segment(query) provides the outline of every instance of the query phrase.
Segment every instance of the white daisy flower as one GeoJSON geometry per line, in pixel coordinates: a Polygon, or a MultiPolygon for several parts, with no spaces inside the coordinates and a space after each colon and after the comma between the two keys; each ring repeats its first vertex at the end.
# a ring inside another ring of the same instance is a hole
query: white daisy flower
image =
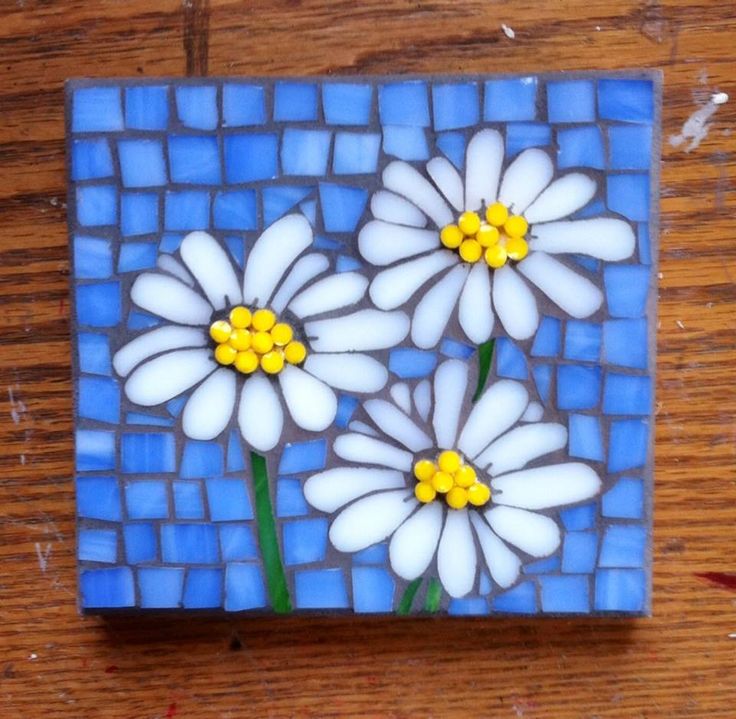
{"type": "Polygon", "coordinates": [[[564,449],[568,433],[562,424],[540,422],[543,411],[538,403],[530,401],[524,385],[512,380],[498,380],[482,394],[461,426],[460,420],[468,400],[468,364],[459,360],[447,360],[437,368],[433,390],[428,379],[417,385],[412,396],[406,384],[391,387],[392,402],[373,398],[362,404],[377,429],[360,422],[351,423],[352,432],[336,437],[333,452],[348,463],[316,474],[306,480],[303,491],[309,504],[322,511],[337,514],[330,527],[329,538],[338,551],[354,553],[390,538],[389,553],[391,568],[409,582],[423,575],[436,557],[436,573],[449,596],[462,597],[475,589],[480,554],[495,584],[507,589],[517,580],[524,557],[542,558],[555,552],[560,543],[560,530],[550,510],[590,499],[600,491],[601,481],[591,466],[576,462],[543,462],[544,457],[564,449]]]}
{"type": "Polygon", "coordinates": [[[115,354],[113,362],[117,374],[127,378],[124,391],[131,402],[146,407],[161,405],[195,387],[182,412],[183,434],[193,439],[210,440],[227,428],[237,404],[237,420],[243,437],[253,448],[266,452],[280,441],[284,419],[280,393],[293,420],[303,430],[322,431],[334,421],[337,405],[334,389],[356,392],[375,392],[384,386],[389,375],[384,365],[364,352],[392,347],[407,337],[410,323],[405,313],[363,309],[335,317],[333,312],[357,304],[364,296],[369,282],[357,272],[345,272],[316,279],[329,268],[329,259],[321,253],[306,253],[313,239],[311,226],[302,215],[288,215],[264,230],[250,251],[242,278],[237,275],[226,251],[211,235],[200,231],[189,233],[180,244],[179,257],[160,255],[157,272],[143,272],[132,285],[130,299],[135,305],[170,322],[131,340],[115,354]]]}
{"type": "Polygon", "coordinates": [[[562,254],[580,254],[607,261],[623,260],[633,253],[636,238],[630,223],[611,217],[565,220],[595,197],[598,183],[586,174],[571,172],[553,180],[554,166],[547,152],[534,147],[521,152],[502,173],[505,146],[501,133],[489,128],[476,133],[468,143],[464,182],[454,166],[444,157],[435,157],[426,164],[426,176],[404,161],[392,161],[382,173],[383,188],[373,195],[370,206],[374,217],[359,233],[359,252],[373,265],[390,267],[378,273],[370,285],[370,296],[376,306],[387,311],[405,304],[423,285],[438,276],[418,302],[413,315],[411,337],[418,347],[430,348],[438,343],[457,303],[459,323],[469,339],[477,345],[490,339],[496,312],[506,332],[515,339],[531,338],[540,322],[536,299],[526,281],[530,282],[570,316],[580,319],[591,315],[600,307],[604,295],[592,282],[552,256],[562,254]]]}

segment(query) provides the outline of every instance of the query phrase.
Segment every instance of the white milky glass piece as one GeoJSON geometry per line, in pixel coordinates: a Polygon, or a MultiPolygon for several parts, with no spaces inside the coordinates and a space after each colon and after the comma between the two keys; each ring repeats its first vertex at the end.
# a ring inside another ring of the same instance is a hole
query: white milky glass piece
{"type": "Polygon", "coordinates": [[[524,214],[529,223],[546,222],[568,216],[584,206],[594,197],[597,187],[596,182],[591,178],[581,173],[570,173],[551,183],[527,209],[524,214]]]}
{"type": "Polygon", "coordinates": [[[418,503],[413,497],[411,492],[403,490],[380,492],[357,501],[342,511],[331,525],[329,532],[330,539],[335,548],[343,552],[356,552],[386,539],[413,511],[418,503]]]}
{"type": "Polygon", "coordinates": [[[212,307],[199,293],[171,276],[161,274],[143,273],[134,281],[130,294],[132,302],[141,308],[173,322],[188,325],[205,325],[209,323],[212,312],[212,307]]]}
{"type": "Polygon", "coordinates": [[[325,383],[301,369],[292,365],[286,365],[278,376],[279,381],[288,410],[296,424],[303,429],[310,431],[321,431],[325,429],[331,424],[335,417],[337,409],[337,398],[333,390],[325,383]]]}
{"type": "Polygon", "coordinates": [[[158,256],[156,264],[159,269],[173,275],[186,284],[191,287],[194,285],[194,280],[184,266],[171,255],[163,253],[158,256]]]}
{"type": "Polygon", "coordinates": [[[520,572],[521,562],[517,555],[508,548],[490,529],[486,523],[476,511],[470,514],[471,521],[476,532],[481,549],[492,578],[501,588],[508,588],[515,582],[520,572]]]}
{"type": "Polygon", "coordinates": [[[466,159],[465,204],[465,210],[479,210],[483,202],[489,205],[496,201],[502,163],[504,156],[504,140],[498,131],[490,129],[484,129],[474,135],[468,145],[466,159]]]}
{"type": "Polygon", "coordinates": [[[458,440],[458,447],[466,456],[474,458],[493,440],[512,426],[519,418],[527,406],[528,400],[527,390],[521,383],[511,380],[499,380],[487,388],[473,407],[458,440]]]}
{"type": "Polygon", "coordinates": [[[207,376],[218,367],[212,357],[212,352],[208,349],[180,349],[156,357],[139,366],[130,376],[125,385],[125,392],[131,402],[144,406],[153,406],[166,402],[188,390],[207,376]]]}
{"type": "Polygon", "coordinates": [[[413,167],[404,161],[392,161],[384,170],[382,176],[384,187],[406,198],[431,219],[437,227],[441,228],[454,221],[453,213],[443,198],[426,178],[413,167]]]}
{"type": "Polygon", "coordinates": [[[450,596],[457,598],[468,594],[473,588],[475,581],[477,563],[475,546],[467,510],[447,510],[445,526],[440,541],[437,556],[437,564],[439,576],[443,586],[450,596]]]}
{"type": "Polygon", "coordinates": [[[232,369],[223,367],[210,375],[192,394],[185,406],[182,416],[182,428],[185,435],[196,440],[211,440],[218,436],[227,426],[233,413],[236,397],[236,375],[232,369]]]}
{"type": "Polygon", "coordinates": [[[491,282],[489,269],[484,262],[478,262],[473,267],[464,286],[459,300],[458,317],[461,327],[469,339],[476,344],[481,344],[490,338],[494,323],[494,315],[491,304],[491,282]]]}
{"type": "Polygon", "coordinates": [[[405,414],[394,405],[386,400],[372,399],[364,402],[364,408],[372,420],[386,436],[397,441],[414,453],[430,448],[433,444],[431,439],[405,414]]]}
{"type": "Polygon", "coordinates": [[[310,321],[305,324],[305,331],[310,340],[311,350],[317,352],[343,352],[385,349],[397,345],[407,336],[409,329],[409,318],[405,313],[397,311],[393,312],[386,312],[370,309],[365,309],[341,317],[310,321]]]}
{"type": "Polygon", "coordinates": [[[536,300],[530,289],[511,266],[507,265],[495,271],[493,281],[493,306],[504,328],[512,338],[520,340],[527,339],[534,334],[539,323],[539,317],[536,300]]]}
{"type": "Polygon", "coordinates": [[[407,414],[410,415],[412,411],[411,398],[411,392],[407,384],[402,382],[403,383],[395,383],[390,389],[390,393],[391,397],[398,407],[407,414]]]}
{"type": "Polygon", "coordinates": [[[393,468],[403,471],[410,471],[412,467],[412,454],[404,450],[390,445],[385,442],[357,433],[349,433],[338,436],[334,441],[333,448],[336,455],[351,462],[366,464],[378,464],[386,467],[393,468]]]}
{"type": "Polygon", "coordinates": [[[567,430],[563,425],[554,423],[536,423],[515,428],[497,439],[474,460],[478,466],[487,468],[490,474],[496,475],[522,468],[532,460],[563,448],[567,442],[567,430]]]}
{"type": "Polygon", "coordinates": [[[468,381],[468,364],[459,360],[454,359],[443,362],[435,372],[434,383],[434,389],[435,403],[433,419],[433,425],[438,447],[442,449],[454,449],[460,417],[468,381]]]}
{"type": "Polygon", "coordinates": [[[630,257],[634,250],[636,239],[632,227],[625,221],[613,218],[601,217],[574,221],[553,222],[535,225],[531,231],[530,250],[539,250],[553,254],[562,253],[570,253],[585,254],[606,261],[618,261],[630,257]]]}
{"type": "Polygon", "coordinates": [[[443,157],[437,156],[429,161],[426,166],[427,172],[440,191],[451,205],[459,212],[463,211],[464,197],[464,192],[462,180],[458,172],[449,160],[443,157]]]}
{"type": "Polygon", "coordinates": [[[420,576],[428,567],[435,553],[442,528],[443,516],[444,512],[439,502],[432,502],[422,507],[399,527],[394,534],[389,545],[389,556],[392,569],[401,577],[407,580],[413,580],[420,576]]]}
{"type": "Polygon", "coordinates": [[[187,235],[183,240],[180,247],[181,257],[188,269],[198,282],[213,308],[220,310],[239,303],[242,299],[241,289],[228,255],[222,247],[211,235],[201,231],[195,231],[187,235]]]}
{"type": "Polygon", "coordinates": [[[458,265],[447,273],[423,295],[416,307],[412,321],[411,336],[414,343],[418,348],[427,349],[434,347],[439,341],[454,309],[468,274],[468,268],[464,265],[458,265]]]}
{"type": "Polygon", "coordinates": [[[379,266],[389,265],[396,261],[441,247],[438,231],[405,226],[374,220],[366,224],[360,231],[358,238],[358,246],[360,254],[370,263],[379,266]]]}
{"type": "Polygon", "coordinates": [[[358,420],[354,420],[349,423],[348,427],[352,432],[360,433],[374,437],[379,437],[379,433],[375,429],[364,422],[358,420]]]}
{"type": "Polygon", "coordinates": [[[590,467],[581,463],[564,463],[523,470],[495,478],[491,481],[494,503],[526,509],[544,509],[582,501],[595,495],[600,490],[601,482],[595,471],[590,467]]]}
{"type": "Polygon", "coordinates": [[[394,309],[404,304],[422,285],[443,269],[458,263],[458,256],[449,251],[440,250],[430,254],[402,263],[382,271],[377,274],[371,283],[369,293],[374,304],[381,309],[387,310],[394,309]]]}
{"type": "Polygon", "coordinates": [[[415,388],[413,393],[414,403],[418,413],[422,420],[426,422],[428,420],[431,407],[431,386],[429,380],[422,380],[415,388]]]}
{"type": "Polygon", "coordinates": [[[328,276],[311,285],[299,294],[289,303],[288,308],[300,318],[316,315],[357,303],[364,295],[368,285],[368,280],[356,272],[345,272],[328,276]]]}
{"type": "Polygon", "coordinates": [[[307,283],[315,277],[328,269],[329,261],[326,256],[314,253],[303,256],[299,259],[284,280],[274,297],[270,305],[274,312],[281,313],[294,295],[307,283]]]}
{"type": "Polygon", "coordinates": [[[336,467],[311,476],[305,481],[303,489],[305,498],[310,505],[323,512],[332,512],[351,501],[366,494],[376,491],[402,488],[406,485],[402,473],[394,470],[367,468],[336,467]]]}
{"type": "Polygon", "coordinates": [[[521,214],[551,181],[553,174],[553,165],[548,155],[543,151],[537,148],[530,148],[521,152],[506,170],[500,187],[499,198],[514,214],[521,214]]]}
{"type": "Polygon", "coordinates": [[[422,228],[426,226],[427,220],[424,214],[413,204],[404,198],[386,190],[379,190],[371,197],[371,211],[375,219],[397,224],[422,228]]]}
{"type": "Polygon", "coordinates": [[[117,374],[124,377],[138,364],[149,357],[169,350],[190,347],[200,347],[207,344],[207,338],[202,330],[189,327],[175,326],[170,325],[154,329],[133,339],[118,351],[113,358],[113,365],[117,374]]]}
{"type": "Polygon", "coordinates": [[[542,404],[535,401],[531,401],[521,418],[521,421],[526,422],[537,422],[541,420],[544,414],[544,408],[542,404]]]}
{"type": "Polygon", "coordinates": [[[248,257],[245,269],[243,285],[243,295],[245,303],[252,305],[263,306],[267,305],[277,285],[290,265],[312,243],[312,229],[305,217],[299,214],[291,214],[280,219],[264,231],[255,243],[248,257]]]}
{"type": "Polygon", "coordinates": [[[519,272],[534,284],[546,295],[565,312],[578,319],[587,317],[594,313],[602,304],[603,298],[602,291],[590,281],[550,256],[542,252],[534,252],[518,265],[519,272]]]}
{"type": "Polygon", "coordinates": [[[267,451],[275,447],[280,438],[283,425],[283,411],[279,397],[271,381],[261,374],[254,374],[246,379],[243,386],[238,413],[238,420],[241,433],[248,444],[256,450],[261,451],[267,451]]]}
{"type": "Polygon", "coordinates": [[[376,392],[384,387],[388,379],[388,372],[385,366],[377,360],[367,355],[358,353],[341,353],[331,354],[315,353],[308,356],[303,367],[306,371],[335,388],[341,390],[359,392],[376,392]]]}
{"type": "Polygon", "coordinates": [[[556,523],[548,517],[536,513],[510,507],[499,506],[491,509],[485,513],[485,517],[493,530],[499,537],[534,557],[543,557],[552,554],[560,544],[560,530],[556,523]]]}

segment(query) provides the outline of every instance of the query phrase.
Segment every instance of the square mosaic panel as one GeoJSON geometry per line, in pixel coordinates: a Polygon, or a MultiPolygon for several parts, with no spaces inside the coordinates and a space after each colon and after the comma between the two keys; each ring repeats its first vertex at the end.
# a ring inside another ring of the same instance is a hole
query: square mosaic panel
{"type": "Polygon", "coordinates": [[[659,74],[585,75],[73,81],[67,85],[68,147],[80,606],[83,611],[172,610],[266,613],[329,612],[411,615],[641,615],[649,612],[657,198],[660,94],[659,74]]]}

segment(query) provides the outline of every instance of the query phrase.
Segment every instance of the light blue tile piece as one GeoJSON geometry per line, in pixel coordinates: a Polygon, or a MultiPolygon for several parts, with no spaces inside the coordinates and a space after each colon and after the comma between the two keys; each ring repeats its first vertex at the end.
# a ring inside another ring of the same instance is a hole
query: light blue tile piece
{"type": "Polygon", "coordinates": [[[213,216],[215,228],[226,230],[254,230],[258,228],[257,213],[257,204],[256,191],[251,189],[234,191],[225,191],[216,193],[214,201],[213,216]]]}
{"type": "Polygon", "coordinates": [[[248,520],[254,518],[250,500],[244,479],[231,479],[217,478],[206,480],[206,484],[210,518],[214,521],[248,520]]]}
{"type": "Polygon", "coordinates": [[[230,183],[249,183],[257,180],[274,179],[278,174],[278,135],[272,133],[228,134],[224,139],[224,157],[226,181],[230,183]]]}
{"type": "Polygon", "coordinates": [[[652,162],[652,127],[647,125],[613,125],[608,128],[609,168],[619,170],[648,170],[652,162]]]}
{"type": "Polygon", "coordinates": [[[72,163],[71,176],[73,180],[87,180],[111,177],[114,173],[112,157],[108,141],[103,138],[86,140],[74,140],[71,147],[71,157],[72,163]]]}
{"type": "Polygon", "coordinates": [[[537,390],[543,403],[547,404],[549,401],[552,382],[552,369],[551,365],[537,365],[532,368],[532,372],[537,390]]]}
{"type": "Polygon", "coordinates": [[[316,224],[317,204],[316,200],[312,199],[310,200],[306,200],[300,204],[299,208],[304,215],[312,226],[313,228],[316,224]]]}
{"type": "Polygon", "coordinates": [[[607,210],[605,203],[599,199],[595,199],[576,212],[572,217],[572,219],[581,219],[600,216],[599,215],[606,214],[607,210]]]}
{"type": "Polygon", "coordinates": [[[606,375],[603,394],[603,414],[640,415],[647,415],[651,412],[652,394],[651,379],[648,377],[627,375],[610,372],[606,375]]]}
{"type": "Polygon", "coordinates": [[[76,491],[77,513],[79,517],[109,521],[120,521],[122,517],[121,508],[121,499],[119,487],[116,478],[109,477],[76,477],[76,491]]]}
{"type": "Polygon", "coordinates": [[[235,429],[231,430],[227,450],[227,456],[226,460],[228,472],[239,472],[245,469],[246,463],[239,431],[235,429]]]}
{"type": "Polygon", "coordinates": [[[217,529],[213,524],[163,524],[161,528],[161,539],[162,561],[170,563],[179,563],[212,564],[220,561],[218,544],[217,529]]]}
{"type": "Polygon", "coordinates": [[[649,196],[650,192],[649,183],[649,175],[644,173],[628,174],[608,175],[607,180],[607,206],[612,211],[618,213],[631,220],[645,222],[649,220],[649,196]]]}
{"type": "Polygon", "coordinates": [[[566,80],[547,82],[547,96],[548,118],[551,123],[595,122],[595,83],[591,80],[566,80]]]}
{"type": "Polygon", "coordinates": [[[575,414],[571,414],[568,419],[569,429],[569,453],[570,457],[600,461],[605,461],[603,441],[599,418],[596,416],[575,414]]]}
{"type": "Polygon", "coordinates": [[[559,319],[545,316],[541,320],[531,350],[531,355],[535,357],[558,357],[561,349],[561,323],[559,319]]]}
{"type": "Polygon", "coordinates": [[[135,589],[132,570],[128,567],[117,567],[91,570],[83,570],[80,574],[80,591],[82,607],[87,609],[100,608],[115,608],[132,607],[135,603],[135,589]]]}
{"type": "Polygon", "coordinates": [[[448,614],[451,616],[480,616],[489,614],[489,610],[488,601],[483,597],[465,597],[451,599],[448,608],[448,614]]]}
{"type": "Polygon", "coordinates": [[[652,81],[647,79],[603,79],[598,81],[598,104],[600,117],[604,119],[638,123],[650,123],[654,117],[654,90],[652,81]]]}
{"type": "Polygon", "coordinates": [[[338,175],[343,174],[360,174],[375,173],[377,166],[381,140],[380,133],[337,132],[335,139],[333,166],[333,172],[338,175]]]}
{"type": "Polygon", "coordinates": [[[128,129],[149,130],[163,130],[167,128],[169,118],[168,87],[164,86],[133,86],[125,89],[125,124],[128,129]]]}
{"type": "Polygon", "coordinates": [[[434,124],[435,131],[441,131],[469,127],[477,124],[479,119],[479,108],[478,87],[475,82],[460,83],[433,84],[432,93],[434,124]]]}
{"type": "Polygon", "coordinates": [[[354,412],[358,405],[358,398],[341,394],[338,400],[337,411],[335,419],[335,425],[343,429],[347,427],[354,412]]]}
{"type": "Polygon", "coordinates": [[[75,236],[73,244],[74,250],[74,273],[77,279],[106,279],[112,274],[112,248],[109,240],[85,236],[75,236]]]}
{"type": "Polygon", "coordinates": [[[321,569],[317,570],[304,570],[296,572],[294,576],[296,606],[300,609],[334,609],[345,608],[349,606],[347,590],[343,573],[341,569],[321,569]]]}
{"type": "Polygon", "coordinates": [[[608,471],[613,473],[643,466],[646,462],[649,440],[649,423],[639,419],[615,420],[611,424],[609,438],[608,471]]]}
{"type": "Polygon", "coordinates": [[[647,542],[647,532],[645,527],[640,525],[613,525],[606,529],[603,537],[599,561],[599,567],[643,567],[646,558],[647,542]]]}
{"type": "Polygon", "coordinates": [[[557,164],[560,169],[565,169],[579,167],[584,167],[596,169],[604,169],[606,165],[606,159],[603,138],[600,128],[593,125],[570,128],[557,130],[557,139],[558,149],[557,164]]]}
{"type": "Polygon", "coordinates": [[[118,273],[136,272],[141,270],[155,268],[158,254],[158,249],[156,244],[151,242],[126,242],[120,246],[118,265],[118,273]]]}
{"type": "Polygon", "coordinates": [[[121,437],[121,464],[123,473],[157,473],[172,472],[176,470],[175,441],[172,433],[123,433],[121,437]]]}
{"type": "Polygon", "coordinates": [[[447,337],[442,339],[440,346],[440,353],[445,356],[460,359],[468,359],[475,352],[475,348],[471,346],[453,339],[447,337]]]}
{"type": "Polygon", "coordinates": [[[386,125],[383,128],[383,153],[407,161],[429,160],[429,147],[424,129],[420,127],[410,127],[386,125]]]}
{"type": "Polygon", "coordinates": [[[553,572],[558,572],[560,567],[560,557],[555,555],[550,557],[533,562],[524,566],[522,571],[526,574],[541,574],[553,572]]]}
{"type": "Polygon", "coordinates": [[[190,568],[187,573],[182,604],[186,609],[200,609],[221,607],[222,603],[223,570],[214,568],[190,568]]]}
{"type": "Polygon", "coordinates": [[[326,174],[331,141],[331,132],[323,130],[302,130],[288,127],[283,134],[281,150],[281,163],[284,174],[302,176],[321,176],[326,174]]]}
{"type": "Polygon", "coordinates": [[[426,84],[422,81],[408,80],[379,86],[378,100],[380,119],[382,125],[395,125],[428,127],[430,122],[428,96],[426,84]]]}
{"type": "Polygon", "coordinates": [[[636,265],[607,265],[603,271],[604,283],[608,310],[613,317],[631,318],[642,317],[645,312],[650,279],[650,272],[649,268],[636,265]]]}
{"type": "Polygon", "coordinates": [[[115,563],[117,560],[117,533],[115,530],[101,529],[90,529],[82,528],[78,530],[77,537],[78,559],[81,561],[88,561],[106,563],[115,563]]]}
{"type": "Polygon", "coordinates": [[[537,602],[535,586],[534,582],[528,581],[519,584],[512,589],[498,595],[492,599],[492,607],[494,611],[503,613],[524,614],[533,614],[537,612],[537,602]]]}
{"type": "MultiPolygon", "coordinates": [[[[119,140],[117,144],[121,171],[122,186],[130,188],[142,188],[166,185],[167,181],[167,175],[162,143],[158,140],[146,139],[136,140],[119,140]]],[[[174,177],[172,171],[172,181],[178,181],[174,177]]]]}
{"type": "Polygon", "coordinates": [[[551,144],[552,136],[551,126],[538,123],[509,123],[506,128],[506,153],[507,157],[512,157],[525,149],[532,147],[546,147],[551,144]]]}
{"type": "Polygon", "coordinates": [[[371,546],[354,554],[352,558],[354,563],[359,564],[381,564],[385,563],[388,557],[388,546],[384,543],[380,543],[371,546]]]}
{"type": "Polygon", "coordinates": [[[151,414],[139,412],[127,412],[125,418],[126,424],[135,425],[155,426],[166,427],[173,427],[174,423],[172,419],[151,414]]]}
{"type": "Polygon", "coordinates": [[[372,87],[366,84],[348,83],[325,83],[322,87],[322,94],[323,108],[325,119],[328,124],[349,125],[367,125],[370,119],[372,96],[372,87]]]}
{"type": "Polygon", "coordinates": [[[479,578],[479,594],[484,596],[490,593],[493,587],[489,576],[487,572],[483,570],[481,570],[479,578]]]}
{"type": "Polygon", "coordinates": [[[276,503],[278,517],[288,517],[303,516],[308,514],[309,510],[302,489],[301,481],[297,479],[280,479],[277,484],[276,503]]]}
{"type": "Polygon", "coordinates": [[[264,226],[269,226],[278,219],[283,216],[293,208],[313,191],[315,187],[309,186],[278,186],[264,188],[262,192],[264,226]]]}
{"type": "Polygon", "coordinates": [[[117,423],[120,419],[120,389],[117,381],[111,378],[81,376],[78,381],[78,412],[80,417],[109,423],[117,423]]]}
{"type": "Polygon", "coordinates": [[[118,324],[120,320],[121,312],[120,283],[116,281],[83,285],[78,285],[76,291],[76,308],[78,324],[94,327],[112,327],[118,324]]]}
{"type": "Polygon", "coordinates": [[[245,249],[243,237],[232,236],[228,236],[224,238],[231,255],[240,269],[244,268],[245,256],[245,249]]]}
{"type": "Polygon", "coordinates": [[[169,517],[169,504],[166,483],[160,480],[140,480],[126,483],[125,488],[126,509],[129,518],[134,520],[147,519],[163,519],[169,517]]]}
{"type": "Polygon", "coordinates": [[[289,444],[285,447],[281,457],[278,471],[279,475],[286,475],[322,469],[325,465],[327,447],[325,439],[319,439],[305,442],[289,444]]]}
{"type": "Polygon", "coordinates": [[[250,526],[243,524],[224,524],[219,526],[220,545],[222,554],[222,558],[224,562],[236,561],[240,561],[259,558],[260,555],[253,530],[250,526]]]}
{"type": "Polygon", "coordinates": [[[103,334],[80,332],[77,338],[78,346],[79,368],[80,372],[89,374],[104,375],[111,375],[112,371],[110,347],[108,337],[103,334]]]}
{"type": "Polygon", "coordinates": [[[223,125],[232,127],[241,126],[250,126],[264,124],[267,118],[265,106],[264,91],[263,86],[238,83],[224,83],[222,92],[223,116],[223,125]]]}
{"type": "Polygon", "coordinates": [[[178,117],[184,126],[195,129],[212,130],[217,127],[219,120],[217,104],[217,88],[213,86],[204,86],[184,85],[176,88],[176,104],[178,117]]]}
{"type": "Polygon", "coordinates": [[[517,121],[534,120],[536,116],[536,104],[537,82],[536,77],[525,77],[521,78],[489,80],[485,83],[484,104],[484,120],[489,121],[517,121]]]}
{"type": "Polygon", "coordinates": [[[643,612],[647,609],[647,586],[646,575],[642,570],[630,569],[603,569],[596,572],[595,579],[595,592],[594,609],[598,611],[643,612]]]}
{"type": "Polygon", "coordinates": [[[287,522],[282,525],[283,537],[283,555],[284,563],[288,566],[323,561],[325,557],[327,546],[328,519],[321,517],[314,519],[306,519],[287,522]]]}
{"type": "Polygon", "coordinates": [[[602,496],[602,515],[606,517],[630,519],[641,519],[644,515],[644,484],[641,479],[630,477],[622,477],[617,483],[602,496]]]}
{"type": "Polygon", "coordinates": [[[266,596],[264,582],[260,567],[256,564],[242,563],[230,563],[226,565],[225,582],[225,611],[240,611],[259,608],[266,606],[266,596]]]}
{"type": "Polygon", "coordinates": [[[119,87],[87,87],[74,90],[72,101],[72,132],[116,131],[124,129],[121,95],[119,87]]]}
{"type": "Polygon", "coordinates": [[[498,338],[495,343],[496,355],[496,374],[501,377],[525,380],[528,378],[528,371],[525,356],[524,354],[513,341],[505,338],[498,338]]]}
{"type": "Polygon", "coordinates": [[[648,223],[638,223],[638,236],[639,258],[641,263],[645,265],[651,265],[652,261],[650,241],[649,228],[648,223]]]}
{"type": "Polygon", "coordinates": [[[125,237],[157,233],[159,228],[159,199],[157,195],[152,193],[121,193],[121,234],[125,237]]]}
{"type": "Polygon", "coordinates": [[[82,472],[108,470],[114,469],[116,464],[115,451],[115,436],[114,432],[87,430],[77,430],[75,437],[75,452],[76,470],[82,472]]]}
{"type": "Polygon", "coordinates": [[[375,567],[353,567],[352,572],[353,606],[355,613],[369,613],[392,612],[395,589],[395,582],[392,576],[386,569],[375,567]]]}
{"type": "Polygon", "coordinates": [[[569,531],[577,531],[591,528],[595,526],[597,511],[596,503],[591,503],[570,508],[560,512],[560,517],[565,527],[569,531]]]}
{"type": "Polygon", "coordinates": [[[137,570],[140,596],[140,607],[145,608],[175,608],[180,606],[184,580],[184,569],[168,567],[148,567],[137,570]]]}
{"type": "Polygon", "coordinates": [[[208,229],[210,217],[210,195],[206,192],[192,190],[190,191],[170,191],[165,194],[165,229],[172,231],[180,231],[203,230],[208,229]]]}
{"type": "Polygon", "coordinates": [[[151,328],[161,324],[162,320],[159,318],[144,312],[133,310],[131,310],[129,314],[127,325],[127,329],[132,330],[138,330],[151,328]]]}
{"type": "Polygon", "coordinates": [[[560,410],[571,410],[592,409],[598,405],[600,395],[601,375],[601,367],[587,367],[575,365],[564,365],[557,368],[557,405],[560,410]]]}
{"type": "Polygon", "coordinates": [[[132,564],[138,564],[157,561],[158,557],[158,545],[156,531],[153,524],[147,523],[125,523],[123,526],[123,533],[125,549],[125,555],[127,563],[132,564]]]}
{"type": "Polygon", "coordinates": [[[565,359],[587,361],[599,361],[602,335],[602,328],[600,324],[578,320],[569,320],[566,326],[564,348],[565,359]]]}
{"type": "Polygon", "coordinates": [[[465,135],[461,132],[447,132],[436,135],[436,143],[437,147],[455,166],[458,170],[462,170],[464,166],[466,140],[465,135]]]}
{"type": "Polygon", "coordinates": [[[223,448],[218,442],[211,442],[188,440],[185,445],[181,461],[180,473],[181,477],[186,479],[197,478],[216,477],[223,474],[224,470],[223,461],[223,448]]]}
{"type": "Polygon", "coordinates": [[[217,184],[221,183],[220,156],[217,138],[213,136],[173,135],[168,137],[168,152],[171,181],[175,183],[188,184],[217,184]]]}
{"type": "Polygon", "coordinates": [[[336,260],[336,265],[335,269],[336,273],[355,271],[360,271],[363,265],[360,261],[353,257],[345,255],[339,255],[336,260]]]}
{"type": "Polygon", "coordinates": [[[588,578],[585,576],[572,575],[568,576],[546,576],[540,578],[542,611],[552,613],[586,613],[590,611],[590,594],[588,578]]]}
{"type": "Polygon", "coordinates": [[[185,395],[181,395],[173,399],[166,403],[166,410],[174,417],[178,417],[186,402],[189,398],[185,395]]]}
{"type": "Polygon", "coordinates": [[[368,191],[360,188],[320,182],[319,187],[320,202],[325,230],[329,232],[351,232],[355,230],[359,221],[365,210],[368,199],[368,191]]]}
{"type": "Polygon", "coordinates": [[[648,365],[648,346],[647,319],[623,319],[606,321],[603,325],[603,356],[605,361],[611,364],[638,369],[646,369],[648,365]]]}
{"type": "Polygon", "coordinates": [[[81,226],[104,226],[116,224],[118,216],[118,196],[117,189],[112,185],[76,186],[76,198],[77,220],[81,226]]]}
{"type": "Polygon", "coordinates": [[[428,375],[435,369],[438,360],[436,353],[423,350],[404,348],[398,348],[390,351],[389,358],[389,371],[403,379],[411,379],[424,377],[428,375]]]}
{"type": "Polygon", "coordinates": [[[317,85],[313,83],[289,81],[280,81],[275,83],[274,92],[274,118],[275,122],[292,121],[308,121],[317,119],[318,95],[317,85]]]}
{"type": "Polygon", "coordinates": [[[177,481],[173,483],[173,492],[175,513],[176,519],[203,519],[205,515],[200,484],[198,482],[186,481],[177,481]]]}
{"type": "Polygon", "coordinates": [[[581,574],[591,573],[595,570],[598,546],[598,534],[594,532],[569,532],[564,537],[562,555],[562,572],[566,573],[581,574]]]}

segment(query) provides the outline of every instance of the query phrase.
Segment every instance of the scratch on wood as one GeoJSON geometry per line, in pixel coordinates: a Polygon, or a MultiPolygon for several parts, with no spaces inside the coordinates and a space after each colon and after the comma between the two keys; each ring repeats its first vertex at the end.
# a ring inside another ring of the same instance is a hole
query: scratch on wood
{"type": "Polygon", "coordinates": [[[684,151],[689,152],[697,148],[703,140],[707,137],[710,127],[709,120],[716,112],[719,106],[727,102],[729,98],[727,94],[722,92],[718,92],[713,94],[707,103],[692,113],[683,125],[680,134],[672,135],[669,138],[670,145],[677,148],[687,140],[691,140],[684,151]]]}
{"type": "Polygon", "coordinates": [[[12,386],[8,386],[8,394],[10,406],[10,413],[13,423],[17,425],[20,421],[27,408],[25,404],[20,400],[15,398],[12,386]]]}
{"type": "Polygon", "coordinates": [[[209,24],[210,11],[209,6],[209,0],[182,0],[183,12],[183,41],[186,63],[186,76],[206,76],[208,72],[209,24]]]}
{"type": "Polygon", "coordinates": [[[45,573],[48,567],[48,562],[50,555],[52,547],[51,543],[47,543],[45,548],[43,551],[39,542],[35,542],[35,549],[38,560],[39,566],[42,573],[45,573]]]}

